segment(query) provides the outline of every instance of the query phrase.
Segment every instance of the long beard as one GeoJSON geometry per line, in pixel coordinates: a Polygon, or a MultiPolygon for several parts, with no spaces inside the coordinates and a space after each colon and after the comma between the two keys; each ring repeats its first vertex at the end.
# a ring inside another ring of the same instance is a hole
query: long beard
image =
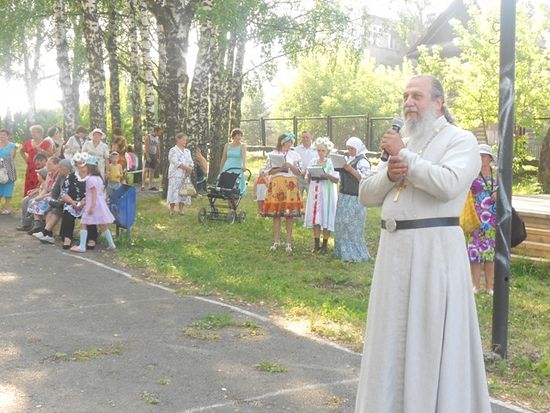
{"type": "Polygon", "coordinates": [[[430,104],[426,110],[423,114],[419,115],[417,119],[409,118],[405,121],[403,128],[403,136],[407,137],[413,141],[417,141],[429,136],[433,133],[434,124],[438,117],[436,111],[435,102],[434,104],[430,104]]]}

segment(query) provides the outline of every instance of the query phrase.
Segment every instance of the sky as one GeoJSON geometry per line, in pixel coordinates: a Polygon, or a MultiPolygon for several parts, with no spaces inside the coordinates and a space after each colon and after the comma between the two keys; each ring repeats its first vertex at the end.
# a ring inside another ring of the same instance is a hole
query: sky
{"type": "MultiPolygon", "coordinates": [[[[56,64],[56,56],[55,51],[51,51],[43,58],[42,75],[43,79],[40,84],[36,96],[36,103],[37,109],[44,109],[61,108],[60,104],[62,96],[57,77],[58,70],[56,64]]],[[[8,97],[0,100],[0,116],[4,117],[6,113],[8,104],[12,113],[23,111],[27,109],[26,93],[23,81],[14,81],[8,86],[4,79],[0,78],[0,96],[8,97]]],[[[270,84],[266,84],[264,92],[270,101],[276,100],[281,89],[293,79],[292,72],[285,64],[281,64],[279,68],[279,73],[270,84]]],[[[353,0],[342,0],[343,4],[353,8],[360,4],[366,4],[370,13],[385,16],[393,12],[386,7],[386,2],[378,0],[365,0],[361,1],[353,0]]],[[[442,11],[449,5],[452,0],[439,0],[434,2],[431,12],[438,13],[442,11]]],[[[191,47],[189,51],[190,60],[188,63],[189,71],[191,71],[193,66],[193,57],[196,52],[196,48],[191,47]]],[[[84,84],[80,95],[85,97],[86,92],[84,84]]],[[[253,54],[255,53],[251,50],[249,59],[255,60],[253,54]]]]}

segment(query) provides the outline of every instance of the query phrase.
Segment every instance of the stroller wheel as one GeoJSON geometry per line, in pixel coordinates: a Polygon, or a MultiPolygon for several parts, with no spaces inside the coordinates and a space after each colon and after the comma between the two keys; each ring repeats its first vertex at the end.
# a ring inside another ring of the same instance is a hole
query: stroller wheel
{"type": "Polygon", "coordinates": [[[204,223],[206,219],[207,215],[207,212],[205,208],[201,208],[198,213],[198,219],[199,223],[204,223]]]}
{"type": "Polygon", "coordinates": [[[242,211],[240,213],[239,211],[238,218],[238,222],[242,223],[243,222],[246,220],[246,212],[242,211]]]}
{"type": "Polygon", "coordinates": [[[233,224],[236,220],[237,216],[236,217],[236,213],[234,210],[230,209],[227,214],[227,221],[229,224],[233,224]]]}

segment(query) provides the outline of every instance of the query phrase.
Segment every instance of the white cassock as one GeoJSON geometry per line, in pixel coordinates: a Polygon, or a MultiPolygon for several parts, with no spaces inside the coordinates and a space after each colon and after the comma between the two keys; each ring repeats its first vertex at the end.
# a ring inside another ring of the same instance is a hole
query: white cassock
{"type": "MultiPolygon", "coordinates": [[[[355,413],[491,413],[478,323],[470,276],[470,269],[463,232],[459,226],[437,226],[417,229],[382,230],[377,254],[369,303],[367,327],[355,413]]],[[[420,154],[419,153],[431,136],[412,141],[398,154],[407,160],[409,171],[403,188],[396,203],[394,199],[398,185],[387,178],[387,163],[380,163],[376,174],[361,182],[359,196],[362,203],[369,207],[382,205],[381,216],[383,220],[414,220],[422,218],[458,217],[462,210],[470,184],[480,171],[480,158],[477,141],[471,133],[448,124],[442,116],[435,122],[434,137],[420,154]]]]}

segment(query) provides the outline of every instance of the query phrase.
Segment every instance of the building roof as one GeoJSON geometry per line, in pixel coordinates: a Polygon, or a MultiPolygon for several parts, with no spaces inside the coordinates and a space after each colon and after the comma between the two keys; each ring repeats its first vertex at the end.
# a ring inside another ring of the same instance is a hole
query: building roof
{"type": "Polygon", "coordinates": [[[406,55],[409,59],[417,59],[419,56],[419,46],[431,47],[437,45],[442,47],[442,57],[450,57],[458,55],[460,50],[453,42],[455,35],[452,27],[449,21],[456,19],[466,25],[470,17],[469,16],[467,9],[462,0],[454,0],[434,21],[425,33],[408,51],[406,55]]]}

